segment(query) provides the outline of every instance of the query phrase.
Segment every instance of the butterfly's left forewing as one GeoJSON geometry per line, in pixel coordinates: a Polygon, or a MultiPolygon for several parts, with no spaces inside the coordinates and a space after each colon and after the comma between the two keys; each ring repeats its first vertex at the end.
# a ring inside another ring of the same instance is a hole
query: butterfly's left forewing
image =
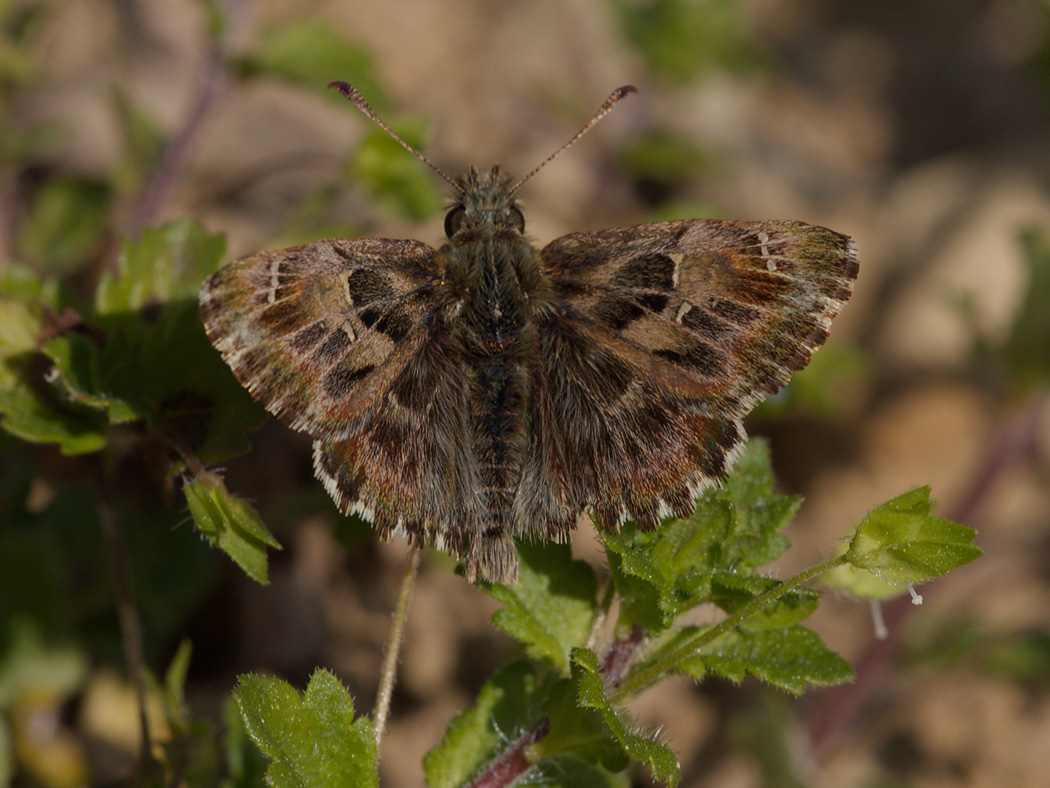
{"type": "Polygon", "coordinates": [[[324,240],[288,249],[251,255],[226,265],[206,281],[200,296],[201,315],[209,337],[242,384],[272,413],[294,428],[327,437],[345,437],[353,419],[385,392],[419,350],[425,336],[423,327],[431,308],[433,283],[437,276],[436,250],[421,242],[377,239],[324,240]]]}
{"type": "Polygon", "coordinates": [[[745,438],[740,421],[764,395],[778,391],[826,339],[830,322],[850,295],[858,269],[855,245],[849,238],[823,228],[795,222],[754,223],[689,220],[563,236],[541,250],[541,264],[556,294],[541,329],[548,390],[539,393],[553,458],[577,464],[569,491],[573,506],[592,506],[600,526],[613,529],[628,515],[644,526],[655,526],[661,515],[689,513],[694,492],[724,476],[745,438]]]}

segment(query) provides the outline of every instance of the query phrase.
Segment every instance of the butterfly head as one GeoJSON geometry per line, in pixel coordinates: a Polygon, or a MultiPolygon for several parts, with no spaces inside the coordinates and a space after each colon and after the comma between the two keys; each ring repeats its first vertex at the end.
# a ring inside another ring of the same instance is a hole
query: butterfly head
{"type": "Polygon", "coordinates": [[[445,232],[449,239],[460,233],[474,234],[507,229],[520,233],[524,232],[524,217],[513,196],[510,179],[502,173],[497,165],[486,171],[473,168],[454,182],[454,203],[445,218],[445,232]]]}

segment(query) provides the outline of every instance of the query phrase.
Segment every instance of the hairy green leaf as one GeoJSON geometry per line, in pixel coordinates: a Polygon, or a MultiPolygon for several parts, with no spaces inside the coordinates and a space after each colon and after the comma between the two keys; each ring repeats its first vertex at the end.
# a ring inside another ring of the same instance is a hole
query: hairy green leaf
{"type": "Polygon", "coordinates": [[[508,634],[525,644],[527,652],[532,658],[547,661],[564,674],[568,675],[570,651],[573,647],[583,645],[595,614],[597,582],[593,568],[584,561],[573,560],[569,545],[541,545],[533,543],[518,543],[520,565],[518,582],[512,585],[482,584],[483,590],[506,605],[493,615],[492,622],[508,634]]]}
{"type": "Polygon", "coordinates": [[[619,626],[626,628],[635,623],[643,625],[652,635],[659,634],[685,611],[708,599],[714,574],[745,576],[748,570],[777,558],[788,545],[779,532],[797,510],[799,500],[774,493],[768,448],[763,441],[751,440],[722,489],[704,494],[690,519],[666,521],[656,532],[640,533],[629,525],[619,534],[602,534],[614,580],[621,598],[619,626]]]}
{"type": "MultiPolygon", "coordinates": [[[[819,593],[805,588],[800,588],[789,592],[742,622],[741,627],[750,631],[783,627],[802,621],[816,609],[819,599],[819,593]]],[[[730,573],[718,573],[713,580],[711,601],[727,613],[733,613],[779,584],[778,580],[754,575],[738,575],[730,573]]]]}
{"type": "Polygon", "coordinates": [[[265,526],[258,514],[248,503],[230,494],[227,490],[221,478],[211,473],[202,473],[195,479],[184,484],[183,488],[191,514],[201,533],[213,544],[229,555],[250,577],[263,584],[268,583],[266,548],[282,549],[280,545],[265,526]]]}
{"type": "Polygon", "coordinates": [[[538,744],[537,749],[544,754],[544,760],[566,754],[570,754],[590,764],[599,765],[610,772],[619,773],[629,766],[628,755],[610,730],[599,710],[582,706],[578,700],[578,682],[571,677],[559,681],[552,687],[544,710],[551,724],[548,733],[538,744]]]}
{"type": "Polygon", "coordinates": [[[698,679],[711,672],[738,683],[748,674],[794,695],[799,695],[810,686],[827,686],[850,681],[854,675],[850,665],[840,656],[829,650],[817,634],[799,624],[787,627],[751,633],[732,631],[703,646],[696,655],[679,663],[677,670],[698,679]]]}
{"type": "MultiPolygon", "coordinates": [[[[157,433],[192,449],[206,462],[220,461],[248,449],[246,434],[261,424],[265,414],[233,376],[208,341],[198,316],[197,295],[203,277],[217,269],[224,249],[223,237],[207,233],[198,223],[187,220],[144,231],[141,239],[123,245],[116,274],[104,273],[99,285],[89,331],[68,331],[46,342],[41,349],[53,362],[55,387],[64,399],[100,424],[143,420],[157,433]]],[[[91,444],[93,449],[101,448],[103,437],[91,444]]]]}
{"type": "Polygon", "coordinates": [[[678,765],[674,753],[665,745],[654,738],[637,732],[624,718],[623,712],[615,708],[607,695],[597,656],[588,649],[574,649],[572,656],[572,678],[576,685],[578,703],[580,707],[597,710],[606,726],[627,756],[648,766],[654,778],[666,783],[672,788],[678,783],[680,776],[678,765]]]}
{"type": "Polygon", "coordinates": [[[880,505],[864,518],[852,538],[845,557],[852,566],[869,571],[885,582],[897,584],[930,580],[979,557],[983,551],[971,544],[976,532],[968,527],[931,515],[930,487],[926,486],[911,491],[880,505]]]}
{"type": "Polygon", "coordinates": [[[365,788],[378,785],[375,738],[370,720],[364,717],[355,719],[353,700],[338,679],[328,671],[318,669],[311,677],[305,694],[301,696],[291,685],[277,678],[249,675],[241,676],[235,694],[248,735],[272,761],[266,775],[267,782],[275,788],[302,788],[306,786],[325,786],[329,788],[365,788]]]}

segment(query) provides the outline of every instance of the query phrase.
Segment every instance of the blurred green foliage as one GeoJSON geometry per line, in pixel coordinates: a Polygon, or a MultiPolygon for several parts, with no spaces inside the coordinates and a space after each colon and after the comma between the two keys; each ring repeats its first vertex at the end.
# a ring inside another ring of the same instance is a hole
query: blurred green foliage
{"type": "Polygon", "coordinates": [[[749,38],[744,29],[741,4],[735,0],[611,0],[611,5],[618,15],[623,35],[646,60],[652,71],[672,81],[684,83],[714,71],[740,71],[754,68],[763,62],[761,51],[749,38]]]}

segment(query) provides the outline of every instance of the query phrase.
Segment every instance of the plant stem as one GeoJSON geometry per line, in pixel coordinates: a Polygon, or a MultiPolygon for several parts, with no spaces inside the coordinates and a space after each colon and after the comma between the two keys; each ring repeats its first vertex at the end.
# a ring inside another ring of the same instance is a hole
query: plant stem
{"type": "Polygon", "coordinates": [[[468,784],[465,788],[503,788],[510,785],[534,765],[527,755],[526,749],[546,736],[550,728],[550,720],[543,715],[535,724],[516,740],[510,743],[497,757],[490,761],[478,776],[468,784]]]}
{"type": "Polygon", "coordinates": [[[421,557],[421,549],[417,546],[413,546],[408,557],[392,621],[391,628],[381,667],[379,688],[373,716],[373,724],[376,743],[377,757],[386,725],[393,689],[395,684],[399,651],[404,638],[408,611],[421,557]]]}
{"type": "Polygon", "coordinates": [[[615,596],[615,584],[610,576],[606,581],[602,596],[593,618],[591,627],[585,642],[587,648],[594,648],[600,634],[601,630],[604,625],[615,596]]]}
{"type": "Polygon", "coordinates": [[[717,624],[698,632],[695,637],[686,640],[659,660],[629,672],[611,696],[613,702],[621,702],[658,681],[682,661],[694,655],[701,648],[726,633],[800,585],[840,565],[847,563],[846,555],[840,555],[811,567],[779,584],[754,599],[717,624]]]}
{"type": "Polygon", "coordinates": [[[100,523],[112,570],[118,618],[129,676],[136,698],[140,733],[139,768],[140,777],[145,778],[152,770],[151,736],[146,709],[145,686],[145,663],[142,642],[142,630],[135,601],[131,573],[122,531],[112,499],[111,487],[103,469],[99,474],[102,493],[98,508],[100,523]]]}

